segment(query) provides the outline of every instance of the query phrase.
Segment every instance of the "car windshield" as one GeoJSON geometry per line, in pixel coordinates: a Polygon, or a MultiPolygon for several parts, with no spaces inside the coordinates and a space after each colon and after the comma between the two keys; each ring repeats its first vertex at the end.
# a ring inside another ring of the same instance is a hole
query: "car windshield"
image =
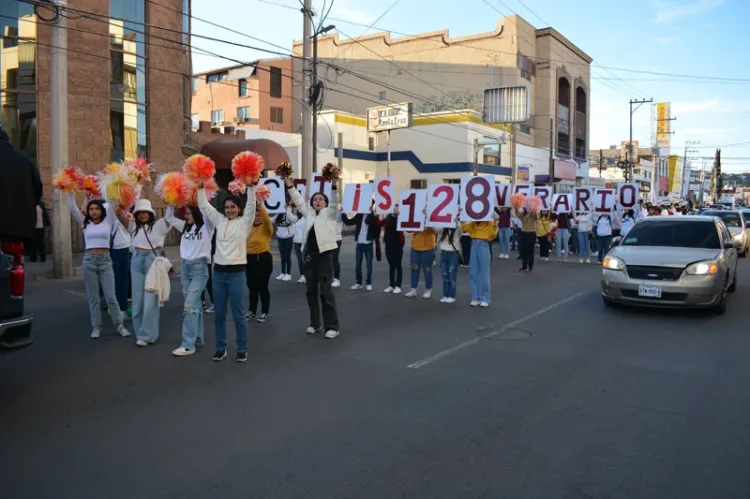
{"type": "Polygon", "coordinates": [[[708,211],[701,214],[707,216],[715,216],[721,218],[729,228],[737,228],[741,227],[741,222],[739,214],[735,212],[721,211],[708,211]]]}
{"type": "Polygon", "coordinates": [[[715,222],[710,221],[690,220],[681,221],[677,220],[639,223],[630,230],[621,244],[625,246],[654,246],[712,249],[721,249],[721,244],[715,222]]]}

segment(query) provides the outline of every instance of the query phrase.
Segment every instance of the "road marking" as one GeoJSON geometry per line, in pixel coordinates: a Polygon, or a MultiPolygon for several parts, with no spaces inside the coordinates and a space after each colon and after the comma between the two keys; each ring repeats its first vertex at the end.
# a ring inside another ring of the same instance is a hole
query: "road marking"
{"type": "MultiPolygon", "coordinates": [[[[503,326],[498,330],[483,337],[484,338],[490,338],[518,325],[544,314],[549,311],[572,301],[578,298],[585,293],[579,292],[565,299],[561,300],[535,312],[503,326]]],[[[482,338],[474,338],[448,349],[442,351],[406,366],[411,369],[418,369],[434,362],[465,348],[476,344],[480,342],[482,338]]]]}
{"type": "Polygon", "coordinates": [[[76,290],[64,289],[63,291],[76,296],[83,296],[83,297],[87,296],[85,292],[77,291],[76,290]]]}

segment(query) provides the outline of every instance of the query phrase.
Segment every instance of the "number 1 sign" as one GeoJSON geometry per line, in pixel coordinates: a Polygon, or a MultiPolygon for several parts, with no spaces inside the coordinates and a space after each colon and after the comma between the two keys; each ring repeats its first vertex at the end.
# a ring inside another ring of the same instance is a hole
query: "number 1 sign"
{"type": "Polygon", "coordinates": [[[427,226],[437,228],[454,228],[456,224],[455,220],[458,213],[458,186],[447,184],[432,184],[428,186],[427,197],[427,226]]]}
{"type": "Polygon", "coordinates": [[[475,221],[491,221],[493,218],[496,196],[494,179],[480,176],[465,176],[461,178],[460,189],[460,196],[462,207],[461,220],[470,222],[475,221]]]}
{"type": "Polygon", "coordinates": [[[397,228],[400,231],[413,232],[420,232],[424,230],[425,220],[424,211],[426,207],[426,190],[405,190],[400,192],[400,201],[399,212],[397,222],[397,228]]]}

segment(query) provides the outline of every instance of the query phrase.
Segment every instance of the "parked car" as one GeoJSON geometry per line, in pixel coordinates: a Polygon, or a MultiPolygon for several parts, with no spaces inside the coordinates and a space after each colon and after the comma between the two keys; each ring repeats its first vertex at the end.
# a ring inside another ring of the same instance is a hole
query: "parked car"
{"type": "Polygon", "coordinates": [[[31,329],[33,317],[24,313],[25,274],[23,257],[24,253],[22,242],[4,241],[0,246],[0,354],[20,349],[30,345],[33,341],[31,329]]]}
{"type": "Polygon", "coordinates": [[[723,221],[719,217],[697,216],[676,217],[649,217],[641,220],[630,231],[607,255],[602,265],[601,290],[604,303],[608,305],[623,304],[657,307],[680,308],[709,308],[719,313],[725,313],[727,306],[727,294],[736,290],[738,253],[741,242],[733,238],[723,221]]]}
{"type": "Polygon", "coordinates": [[[739,256],[744,258],[750,249],[750,229],[748,229],[748,219],[741,211],[715,210],[708,210],[700,214],[706,216],[715,216],[722,219],[732,235],[734,240],[740,241],[741,245],[739,249],[739,256]]]}

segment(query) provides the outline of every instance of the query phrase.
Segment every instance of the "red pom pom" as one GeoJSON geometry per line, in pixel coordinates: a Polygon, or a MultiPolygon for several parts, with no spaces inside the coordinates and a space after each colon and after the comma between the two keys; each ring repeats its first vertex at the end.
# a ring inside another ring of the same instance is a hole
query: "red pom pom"
{"type": "Polygon", "coordinates": [[[207,181],[211,179],[215,176],[216,169],[214,161],[205,155],[195,154],[186,160],[183,166],[183,171],[188,180],[194,183],[198,183],[201,181],[207,181]]]}
{"type": "Polygon", "coordinates": [[[230,182],[228,186],[228,191],[235,195],[242,195],[246,193],[246,185],[242,182],[238,180],[233,180],[235,181],[230,182]]]}
{"type": "Polygon", "coordinates": [[[260,176],[264,166],[264,159],[259,155],[250,151],[245,151],[236,155],[232,162],[232,171],[235,179],[243,182],[248,185],[251,185],[257,182],[260,176]]]}
{"type": "Polygon", "coordinates": [[[157,194],[168,204],[174,206],[183,206],[189,190],[187,182],[182,172],[172,172],[161,176],[158,181],[155,189],[157,194]]]}

